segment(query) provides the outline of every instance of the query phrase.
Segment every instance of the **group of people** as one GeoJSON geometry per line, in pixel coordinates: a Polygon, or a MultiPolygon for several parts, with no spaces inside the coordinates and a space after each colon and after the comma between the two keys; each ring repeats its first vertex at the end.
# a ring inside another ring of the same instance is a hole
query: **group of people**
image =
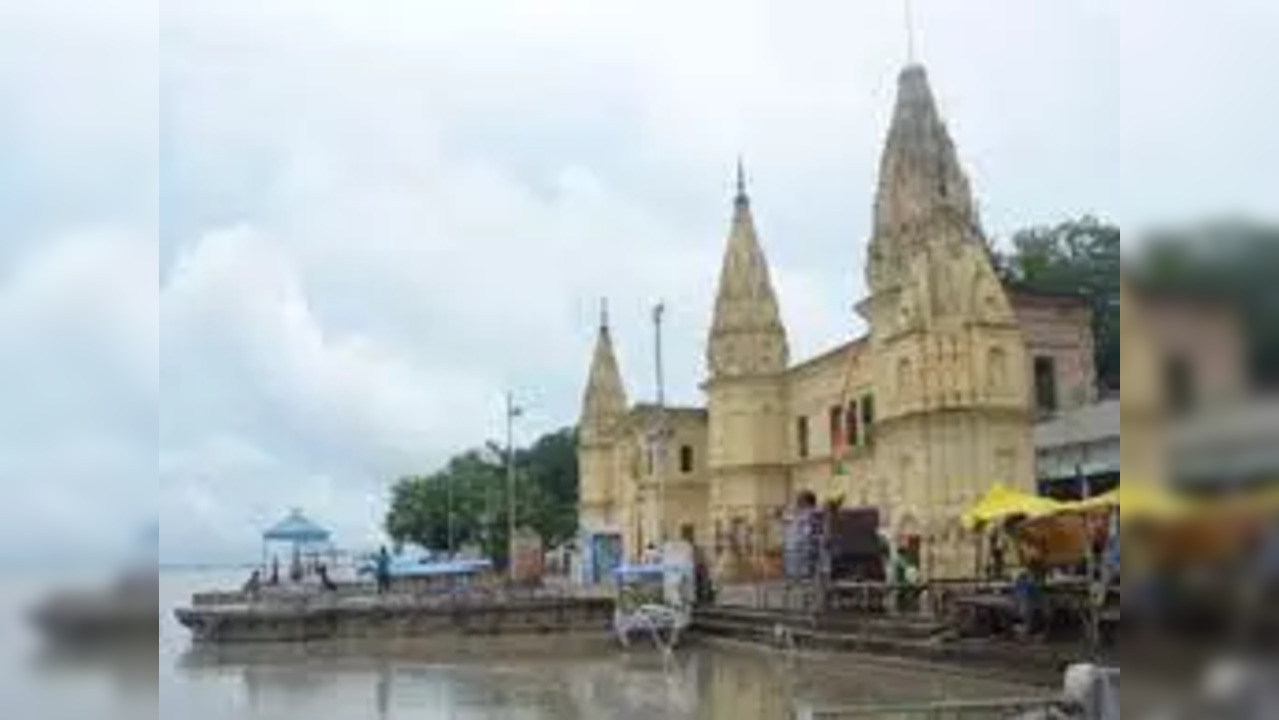
{"type": "MultiPolygon", "coordinates": [[[[279,557],[275,556],[272,560],[269,574],[264,581],[262,569],[254,569],[242,589],[244,593],[252,597],[257,597],[261,592],[263,587],[281,587],[281,569],[279,557]]],[[[313,573],[321,588],[328,592],[334,592],[338,589],[336,584],[329,575],[328,567],[325,563],[316,561],[309,569],[313,573]]],[[[296,553],[289,568],[289,580],[294,585],[300,585],[305,581],[308,574],[308,569],[296,553]]]]}

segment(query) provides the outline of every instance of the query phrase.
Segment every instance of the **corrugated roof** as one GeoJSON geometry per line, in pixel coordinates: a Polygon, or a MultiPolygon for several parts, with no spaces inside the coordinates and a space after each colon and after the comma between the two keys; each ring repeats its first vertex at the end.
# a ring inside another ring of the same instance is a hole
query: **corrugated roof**
{"type": "Polygon", "coordinates": [[[1100,402],[1058,415],[1052,419],[1036,425],[1034,435],[1036,448],[1041,450],[1116,439],[1120,438],[1120,403],[1117,399],[1100,402]]]}

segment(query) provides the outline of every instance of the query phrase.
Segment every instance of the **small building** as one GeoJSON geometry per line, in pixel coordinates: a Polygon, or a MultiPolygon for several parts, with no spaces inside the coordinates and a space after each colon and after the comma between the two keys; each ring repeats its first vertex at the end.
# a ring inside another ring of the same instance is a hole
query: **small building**
{"type": "Polygon", "coordinates": [[[1039,494],[1063,500],[1074,500],[1107,492],[1118,485],[1121,471],[1120,402],[1113,399],[1080,407],[1057,415],[1038,424],[1035,429],[1036,471],[1039,494]]]}

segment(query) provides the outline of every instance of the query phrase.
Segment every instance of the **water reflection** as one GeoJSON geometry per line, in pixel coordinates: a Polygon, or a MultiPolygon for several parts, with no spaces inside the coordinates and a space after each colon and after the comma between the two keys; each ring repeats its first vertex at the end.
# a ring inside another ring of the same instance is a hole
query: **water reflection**
{"type": "Polygon", "coordinates": [[[503,652],[501,640],[484,658],[477,658],[473,649],[448,662],[441,660],[439,647],[428,653],[429,661],[414,658],[414,652],[402,645],[386,647],[330,646],[203,647],[186,652],[178,663],[185,679],[198,683],[211,682],[229,675],[238,677],[248,717],[282,717],[318,706],[331,718],[368,717],[367,707],[373,707],[379,720],[401,717],[410,707],[418,714],[425,708],[438,709],[442,718],[653,718],[696,718],[700,698],[705,695],[705,657],[698,652],[665,661],[658,655],[623,655],[601,644],[592,652],[549,652],[556,643],[544,643],[539,653],[503,652]]]}
{"type": "MultiPolygon", "coordinates": [[[[407,717],[422,718],[540,720],[615,718],[622,720],[699,720],[703,718],[766,720],[788,716],[796,706],[949,698],[1025,696],[1028,687],[963,677],[927,668],[896,667],[878,660],[864,665],[848,659],[796,659],[745,650],[690,646],[669,660],[654,652],[622,653],[604,643],[580,647],[541,637],[532,648],[489,638],[484,650],[469,645],[459,652],[437,645],[415,649],[410,645],[204,648],[187,652],[180,661],[181,679],[195,686],[237,679],[244,700],[240,714],[217,717],[276,718],[320,716],[334,720],[375,717],[384,720],[407,717]]],[[[206,720],[197,710],[190,720],[206,720]]]]}

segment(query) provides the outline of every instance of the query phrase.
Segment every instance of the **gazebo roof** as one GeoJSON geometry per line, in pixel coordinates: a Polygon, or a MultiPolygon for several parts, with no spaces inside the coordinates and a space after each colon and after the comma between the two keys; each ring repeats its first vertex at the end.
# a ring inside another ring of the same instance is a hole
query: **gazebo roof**
{"type": "Polygon", "coordinates": [[[269,541],[303,543],[321,543],[328,542],[331,536],[329,531],[309,519],[299,510],[294,509],[289,515],[263,534],[264,540],[269,541]]]}

